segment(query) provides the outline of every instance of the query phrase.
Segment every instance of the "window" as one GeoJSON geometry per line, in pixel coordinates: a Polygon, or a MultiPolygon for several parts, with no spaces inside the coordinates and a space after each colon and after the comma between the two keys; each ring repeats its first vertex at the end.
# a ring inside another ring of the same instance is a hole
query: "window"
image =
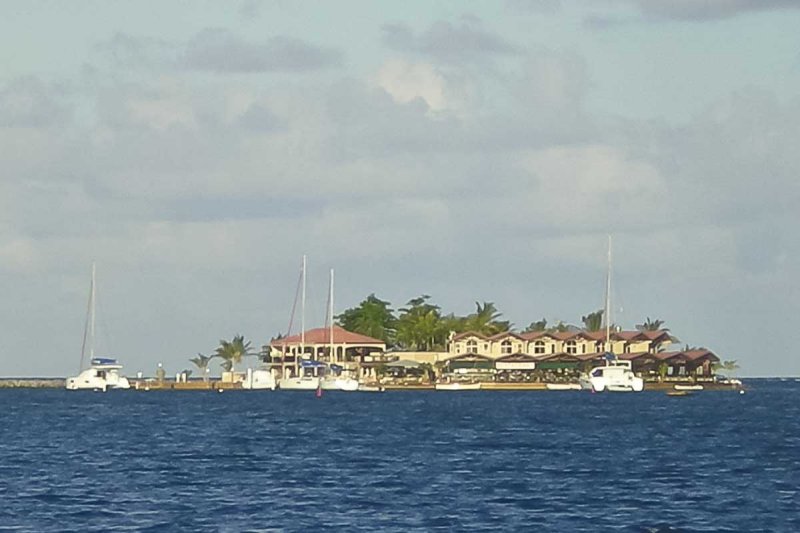
{"type": "Polygon", "coordinates": [[[577,345],[576,341],[572,340],[571,341],[567,341],[566,346],[566,353],[571,354],[576,354],[577,352],[577,345]]]}
{"type": "Polygon", "coordinates": [[[512,344],[510,340],[506,340],[501,343],[501,353],[505,355],[506,354],[511,354],[512,352],[512,344]]]}
{"type": "Polygon", "coordinates": [[[471,340],[467,341],[467,353],[477,353],[478,351],[477,346],[477,342],[474,340],[471,340]]]}
{"type": "Polygon", "coordinates": [[[545,345],[544,341],[539,340],[541,341],[536,341],[534,344],[534,354],[544,354],[545,352],[545,345]]]}

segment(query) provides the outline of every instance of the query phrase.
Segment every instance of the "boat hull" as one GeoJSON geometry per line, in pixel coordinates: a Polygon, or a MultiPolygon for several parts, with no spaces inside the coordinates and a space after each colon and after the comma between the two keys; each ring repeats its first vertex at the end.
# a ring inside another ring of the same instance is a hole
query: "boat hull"
{"type": "Polygon", "coordinates": [[[319,388],[320,384],[320,378],[314,377],[313,378],[307,377],[301,378],[285,378],[280,380],[278,386],[282,390],[315,390],[319,388]]]}
{"type": "Polygon", "coordinates": [[[480,383],[457,383],[439,383],[435,384],[435,390],[440,391],[457,391],[478,390],[482,389],[480,383]]]}
{"type": "Polygon", "coordinates": [[[272,373],[267,370],[248,370],[245,380],[242,383],[242,388],[248,390],[275,390],[277,383],[272,373]]]}
{"type": "Polygon", "coordinates": [[[67,378],[65,385],[66,390],[83,390],[106,391],[112,389],[130,389],[130,384],[127,378],[119,375],[118,371],[120,367],[110,368],[93,366],[74,377],[67,378]]]}
{"type": "Polygon", "coordinates": [[[544,386],[546,386],[547,390],[562,391],[567,391],[582,390],[582,386],[580,384],[572,383],[568,384],[556,383],[548,383],[544,386]]]}
{"type": "Polygon", "coordinates": [[[352,392],[359,390],[359,383],[356,379],[348,378],[336,377],[338,378],[326,379],[321,380],[321,388],[324,390],[336,390],[352,392]]]}

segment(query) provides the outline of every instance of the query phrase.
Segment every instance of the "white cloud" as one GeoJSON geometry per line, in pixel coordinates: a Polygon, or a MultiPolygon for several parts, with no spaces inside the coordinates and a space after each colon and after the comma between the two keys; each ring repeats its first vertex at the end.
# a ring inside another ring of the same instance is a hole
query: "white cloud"
{"type": "Polygon", "coordinates": [[[424,102],[431,111],[441,111],[449,107],[451,103],[447,101],[447,90],[445,78],[433,65],[425,63],[412,63],[399,59],[388,61],[381,66],[376,76],[376,83],[388,93],[397,102],[406,104],[418,99],[424,102]]]}

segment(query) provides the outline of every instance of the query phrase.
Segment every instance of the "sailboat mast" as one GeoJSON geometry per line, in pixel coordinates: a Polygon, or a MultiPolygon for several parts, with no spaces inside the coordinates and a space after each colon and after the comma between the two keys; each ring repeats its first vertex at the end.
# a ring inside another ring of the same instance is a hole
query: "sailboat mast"
{"type": "Polygon", "coordinates": [[[611,324],[610,315],[611,282],[611,264],[612,259],[611,250],[611,234],[608,237],[607,264],[606,295],[604,312],[606,329],[606,350],[611,352],[610,335],[610,328],[611,324]]]}
{"type": "Polygon", "coordinates": [[[329,308],[329,356],[329,362],[331,363],[335,362],[334,353],[333,326],[334,297],[334,270],[330,269],[329,308]]]}
{"type": "Polygon", "coordinates": [[[96,313],[95,309],[96,303],[96,265],[93,261],[92,266],[92,273],[90,293],[90,332],[89,347],[90,361],[94,358],[95,352],[95,331],[96,313]]]}
{"type": "Polygon", "coordinates": [[[307,259],[304,253],[302,260],[302,281],[301,304],[301,357],[305,355],[305,314],[306,292],[306,277],[307,259]]]}

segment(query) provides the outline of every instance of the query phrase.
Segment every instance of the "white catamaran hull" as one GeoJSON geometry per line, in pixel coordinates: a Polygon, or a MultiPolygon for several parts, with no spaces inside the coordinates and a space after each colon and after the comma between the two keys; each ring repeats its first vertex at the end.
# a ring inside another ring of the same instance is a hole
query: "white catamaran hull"
{"type": "Polygon", "coordinates": [[[357,379],[342,377],[333,377],[331,378],[326,378],[322,379],[321,386],[322,390],[337,390],[353,392],[359,390],[359,383],[357,379]]]}
{"type": "Polygon", "coordinates": [[[284,378],[279,381],[279,388],[282,390],[315,390],[319,388],[320,384],[320,378],[316,377],[302,377],[300,378],[295,377],[291,378],[284,378]]]}
{"type": "Polygon", "coordinates": [[[582,378],[580,381],[580,388],[584,390],[590,390],[594,392],[642,392],[644,389],[644,383],[642,379],[635,376],[631,376],[619,379],[607,379],[603,377],[598,377],[582,378]]]}
{"type": "Polygon", "coordinates": [[[111,370],[93,366],[85,370],[75,377],[71,377],[66,380],[66,390],[93,390],[106,391],[110,389],[130,389],[130,384],[128,379],[120,375],[116,369],[111,370]]]}

